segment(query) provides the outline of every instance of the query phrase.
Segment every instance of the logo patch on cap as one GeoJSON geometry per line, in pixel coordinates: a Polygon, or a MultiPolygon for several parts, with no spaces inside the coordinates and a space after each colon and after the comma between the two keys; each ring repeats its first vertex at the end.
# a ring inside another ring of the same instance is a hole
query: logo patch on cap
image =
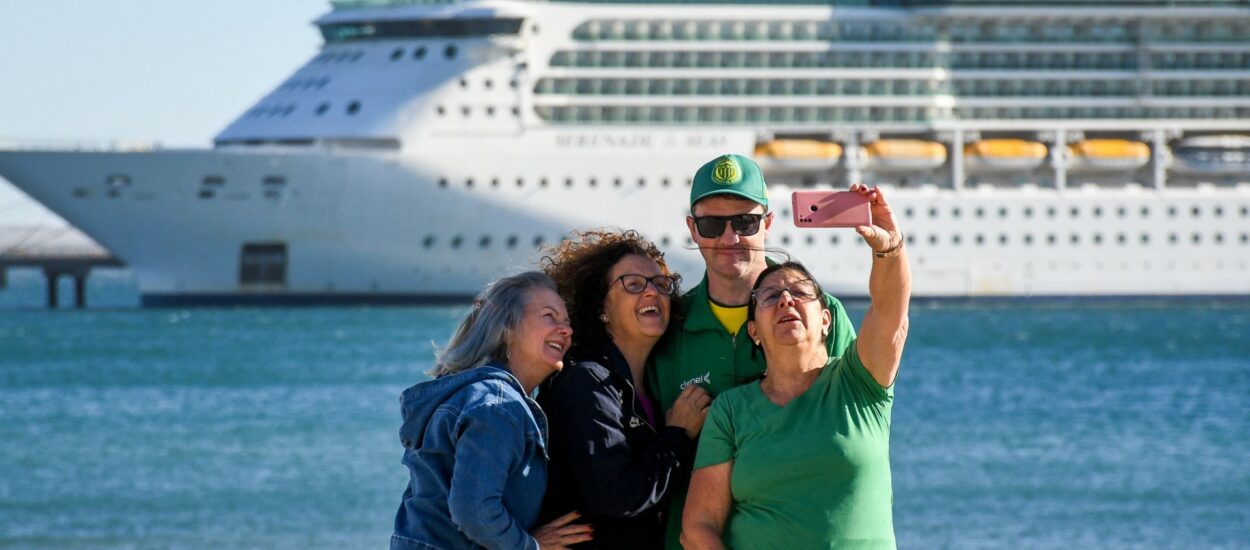
{"type": "Polygon", "coordinates": [[[742,178],[742,170],[734,158],[723,158],[715,165],[711,175],[713,182],[723,185],[731,185],[740,182],[742,178]]]}

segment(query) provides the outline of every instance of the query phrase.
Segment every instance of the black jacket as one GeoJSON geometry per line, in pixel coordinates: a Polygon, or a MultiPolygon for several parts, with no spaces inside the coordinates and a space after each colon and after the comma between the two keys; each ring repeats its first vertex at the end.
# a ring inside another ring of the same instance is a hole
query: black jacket
{"type": "Polygon", "coordinates": [[[547,415],[550,428],[548,484],[540,525],[574,509],[582,512],[582,521],[594,526],[594,540],[577,548],[662,548],[668,495],[687,486],[696,446],[681,427],[663,427],[664,413],[656,406],[657,426],[650,425],[636,397],[629,368],[621,352],[610,341],[597,345],[575,345],[563,370],[550,378],[540,390],[538,400],[547,415]]]}

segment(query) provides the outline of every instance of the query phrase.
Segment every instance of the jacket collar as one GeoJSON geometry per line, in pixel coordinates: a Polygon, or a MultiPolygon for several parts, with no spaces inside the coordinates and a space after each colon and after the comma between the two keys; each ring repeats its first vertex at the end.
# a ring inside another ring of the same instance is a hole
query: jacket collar
{"type": "Polygon", "coordinates": [[[576,344],[569,354],[576,360],[587,360],[596,362],[610,370],[614,374],[621,377],[631,386],[633,385],[633,375],[623,354],[610,338],[606,338],[600,341],[581,344],[576,344]]]}

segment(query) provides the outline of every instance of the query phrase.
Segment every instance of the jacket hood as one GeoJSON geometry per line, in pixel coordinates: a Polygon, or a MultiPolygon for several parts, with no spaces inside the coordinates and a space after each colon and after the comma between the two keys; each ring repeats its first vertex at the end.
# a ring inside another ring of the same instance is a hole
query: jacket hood
{"type": "Polygon", "coordinates": [[[400,398],[403,423],[400,433],[406,435],[410,434],[414,441],[403,441],[406,448],[424,439],[425,432],[434,413],[455,394],[467,386],[483,381],[496,380],[515,388],[518,393],[524,394],[523,388],[513,375],[503,365],[489,363],[462,372],[433,379],[411,386],[402,393],[400,398]]]}

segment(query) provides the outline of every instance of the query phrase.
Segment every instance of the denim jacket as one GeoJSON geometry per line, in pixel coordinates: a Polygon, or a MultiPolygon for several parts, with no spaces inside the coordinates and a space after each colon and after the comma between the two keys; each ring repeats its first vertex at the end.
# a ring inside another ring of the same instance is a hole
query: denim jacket
{"type": "Polygon", "coordinates": [[[403,423],[399,434],[404,450],[402,461],[411,475],[397,514],[391,549],[538,549],[537,541],[528,533],[537,523],[547,481],[546,419],[536,403],[528,397],[515,377],[502,365],[490,364],[417,384],[404,391],[401,397],[403,423]]]}

